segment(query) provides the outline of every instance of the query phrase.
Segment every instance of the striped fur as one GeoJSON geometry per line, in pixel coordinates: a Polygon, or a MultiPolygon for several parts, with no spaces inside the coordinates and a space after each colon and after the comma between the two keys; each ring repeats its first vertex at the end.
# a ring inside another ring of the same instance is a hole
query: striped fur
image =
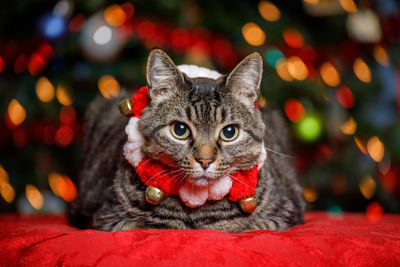
{"type": "MultiPolygon", "coordinates": [[[[237,204],[225,198],[218,201],[209,201],[197,208],[190,208],[185,205],[175,196],[169,196],[156,206],[146,203],[144,195],[146,186],[141,182],[134,169],[123,156],[122,148],[126,141],[124,128],[129,120],[119,114],[118,103],[124,95],[110,101],[101,99],[95,100],[88,109],[84,128],[85,134],[83,151],[84,159],[80,175],[78,197],[69,207],[68,216],[72,224],[84,228],[88,227],[108,231],[113,231],[146,228],[212,229],[230,232],[238,232],[257,229],[283,230],[301,223],[304,204],[291,160],[274,153],[268,153],[268,157],[260,171],[256,194],[258,206],[252,214],[245,214],[237,204]]],[[[206,142],[213,145],[216,157],[215,164],[215,176],[221,175],[238,170],[251,168],[257,161],[263,141],[267,148],[284,153],[290,153],[287,143],[288,136],[283,119],[278,112],[269,110],[258,111],[255,107],[239,99],[232,93],[224,77],[217,80],[202,78],[189,78],[183,74],[183,80],[173,89],[173,93],[162,91],[163,96],[168,96],[167,102],[160,98],[145,109],[138,125],[145,139],[143,151],[147,156],[160,161],[167,165],[177,166],[182,170],[176,173],[176,179],[184,179],[191,176],[195,172],[193,154],[198,144],[206,142]],[[173,121],[181,121],[189,125],[194,134],[185,142],[173,140],[168,132],[173,121]],[[240,138],[231,144],[215,141],[222,127],[233,123],[240,126],[240,138]]],[[[255,97],[256,91],[248,96],[255,97]]]]}

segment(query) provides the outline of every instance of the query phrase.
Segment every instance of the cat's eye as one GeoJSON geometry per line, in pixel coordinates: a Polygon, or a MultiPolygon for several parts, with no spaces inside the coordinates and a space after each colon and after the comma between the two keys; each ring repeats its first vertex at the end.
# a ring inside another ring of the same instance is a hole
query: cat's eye
{"type": "Polygon", "coordinates": [[[239,131],[238,127],[235,125],[228,125],[221,130],[220,134],[220,138],[224,141],[232,141],[236,139],[238,135],[239,131]]]}
{"type": "Polygon", "coordinates": [[[181,140],[185,139],[189,137],[190,133],[189,127],[185,124],[180,122],[175,122],[171,127],[171,131],[174,137],[181,140]]]}

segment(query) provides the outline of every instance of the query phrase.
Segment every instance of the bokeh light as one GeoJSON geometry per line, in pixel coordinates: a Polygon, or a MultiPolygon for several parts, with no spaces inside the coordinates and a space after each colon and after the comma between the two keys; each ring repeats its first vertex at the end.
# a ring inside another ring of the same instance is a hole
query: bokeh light
{"type": "Polygon", "coordinates": [[[321,136],[322,132],[322,125],[320,119],[315,115],[306,115],[300,122],[296,124],[297,133],[302,140],[306,142],[313,142],[315,141],[321,136]]]}
{"type": "Polygon", "coordinates": [[[260,1],[258,5],[258,10],[262,17],[266,20],[272,22],[279,20],[281,13],[277,7],[272,3],[269,1],[260,1]]]}
{"type": "Polygon", "coordinates": [[[115,4],[110,6],[104,11],[104,18],[107,23],[111,26],[117,27],[120,26],[126,22],[127,16],[125,12],[119,5],[115,4]]]}
{"type": "Polygon", "coordinates": [[[348,12],[351,13],[357,12],[357,7],[353,0],[340,0],[339,2],[343,9],[348,12]]]}
{"type": "Polygon", "coordinates": [[[291,121],[296,123],[302,120],[304,117],[306,113],[305,109],[301,102],[296,99],[290,98],[292,99],[288,99],[285,103],[284,108],[285,113],[287,116],[291,121]]]}
{"type": "Polygon", "coordinates": [[[340,129],[342,133],[347,135],[351,135],[355,133],[357,128],[357,124],[354,120],[353,117],[350,117],[345,123],[341,125],[340,129]]]}
{"type": "Polygon", "coordinates": [[[300,48],[304,46],[304,40],[302,36],[299,31],[293,28],[288,28],[283,31],[283,38],[287,44],[291,47],[296,48],[300,48]]]}
{"type": "Polygon", "coordinates": [[[252,22],[247,22],[242,28],[242,34],[247,43],[248,43],[253,46],[261,46],[265,41],[266,37],[264,31],[256,24],[252,22]]]}
{"type": "Polygon", "coordinates": [[[311,203],[316,201],[318,197],[318,193],[316,189],[312,188],[304,188],[303,191],[303,196],[306,201],[311,203]]]}
{"type": "Polygon", "coordinates": [[[66,22],[62,17],[52,14],[51,15],[47,15],[42,18],[41,29],[43,35],[50,39],[57,39],[61,37],[65,32],[66,28],[67,27],[66,22]]]}
{"type": "Polygon", "coordinates": [[[294,56],[287,58],[287,69],[289,73],[294,79],[299,80],[304,80],[308,77],[309,73],[309,72],[306,65],[304,63],[300,58],[301,57],[294,56]]]}
{"type": "Polygon", "coordinates": [[[371,73],[370,69],[366,63],[360,58],[358,58],[354,61],[353,65],[353,69],[355,74],[359,80],[365,83],[369,83],[371,80],[371,73]]]}
{"type": "Polygon", "coordinates": [[[336,97],[340,105],[348,109],[353,107],[354,105],[354,97],[352,91],[346,86],[344,85],[336,89],[336,97]]]}
{"type": "Polygon", "coordinates": [[[25,54],[20,54],[16,59],[14,63],[14,72],[17,74],[23,73],[26,69],[27,68],[28,60],[25,54]]]}
{"type": "Polygon", "coordinates": [[[335,87],[339,85],[341,81],[340,76],[338,72],[331,62],[324,62],[321,66],[320,70],[320,74],[322,79],[328,86],[335,87]]]}
{"type": "Polygon", "coordinates": [[[359,187],[362,194],[366,199],[371,199],[374,195],[376,191],[376,183],[373,178],[369,175],[364,177],[360,180],[359,187]]]}
{"type": "Polygon", "coordinates": [[[68,28],[69,26],[70,31],[75,32],[76,32],[80,31],[83,27],[85,23],[86,19],[84,15],[82,14],[77,14],[70,20],[69,24],[68,28]]]}
{"type": "Polygon", "coordinates": [[[10,203],[14,200],[15,196],[15,191],[13,187],[8,183],[5,183],[0,185],[0,190],[1,195],[6,202],[10,203]]]}
{"type": "Polygon", "coordinates": [[[56,95],[58,102],[64,106],[68,106],[72,105],[73,101],[71,92],[66,87],[62,85],[58,85],[56,91],[56,95]]]}
{"type": "Polygon", "coordinates": [[[0,193],[2,197],[7,203],[11,203],[14,199],[15,195],[15,191],[13,187],[9,184],[9,179],[8,174],[5,170],[1,164],[0,166],[0,193]]]}
{"type": "Polygon", "coordinates": [[[61,108],[59,117],[62,124],[70,125],[71,124],[75,121],[76,115],[75,109],[71,106],[67,106],[61,108]]]}
{"type": "Polygon", "coordinates": [[[374,57],[378,63],[384,66],[389,66],[389,57],[386,50],[381,46],[380,45],[376,45],[374,48],[373,53],[374,57]]]}
{"type": "Polygon", "coordinates": [[[94,31],[93,38],[94,42],[99,45],[104,45],[111,41],[111,40],[113,34],[111,28],[105,25],[101,26],[99,28],[94,31]]]}
{"type": "Polygon", "coordinates": [[[42,195],[38,189],[33,185],[28,184],[27,186],[26,184],[26,191],[25,189],[27,199],[33,208],[37,210],[41,209],[44,203],[44,199],[42,195]]]}
{"type": "Polygon", "coordinates": [[[381,206],[378,202],[373,202],[369,204],[368,205],[366,211],[366,215],[368,219],[371,223],[378,223],[382,218],[383,214],[383,210],[381,206]]]}
{"type": "Polygon", "coordinates": [[[46,65],[46,63],[41,54],[36,52],[29,57],[28,64],[28,70],[31,75],[36,75],[43,71],[46,65]]]}
{"type": "Polygon", "coordinates": [[[284,58],[285,57],[283,53],[278,49],[270,49],[265,53],[265,57],[267,62],[270,66],[275,68],[278,61],[284,58]]]}
{"type": "Polygon", "coordinates": [[[367,148],[366,150],[365,146],[361,140],[358,136],[354,136],[353,139],[357,147],[363,154],[367,154],[367,148]]]}
{"type": "Polygon", "coordinates": [[[369,139],[367,145],[367,150],[371,158],[376,162],[380,162],[382,159],[383,158],[385,149],[383,144],[378,137],[374,136],[369,139]]]}
{"type": "Polygon", "coordinates": [[[22,123],[25,120],[26,116],[26,112],[24,108],[16,99],[12,99],[9,104],[8,107],[8,116],[10,120],[14,125],[18,125],[22,123]]]}
{"type": "Polygon", "coordinates": [[[284,57],[276,62],[276,66],[275,68],[277,73],[282,80],[288,81],[292,81],[293,79],[293,78],[289,72],[287,66],[287,61],[284,57]]]}
{"type": "Polygon", "coordinates": [[[45,77],[40,77],[37,82],[36,85],[36,94],[40,101],[45,102],[45,103],[49,102],[53,99],[55,95],[55,91],[54,87],[49,80],[45,77]]]}
{"type": "Polygon", "coordinates": [[[317,4],[321,1],[319,0],[302,0],[305,2],[309,4],[317,4]]]}
{"type": "Polygon", "coordinates": [[[72,201],[76,198],[77,192],[76,188],[74,184],[69,177],[55,172],[53,172],[49,174],[48,178],[48,182],[51,189],[55,195],[59,196],[68,202],[72,201]]]}
{"type": "Polygon", "coordinates": [[[2,73],[4,71],[5,67],[5,62],[2,56],[0,56],[0,73],[2,73]]]}
{"type": "Polygon", "coordinates": [[[74,135],[73,129],[68,125],[61,125],[57,130],[55,136],[55,141],[58,147],[65,147],[67,146],[73,141],[74,135]]]}
{"type": "Polygon", "coordinates": [[[111,75],[105,75],[101,77],[98,82],[98,87],[100,91],[100,92],[105,98],[110,99],[115,97],[118,96],[118,95],[120,91],[120,86],[117,80],[111,75]]]}

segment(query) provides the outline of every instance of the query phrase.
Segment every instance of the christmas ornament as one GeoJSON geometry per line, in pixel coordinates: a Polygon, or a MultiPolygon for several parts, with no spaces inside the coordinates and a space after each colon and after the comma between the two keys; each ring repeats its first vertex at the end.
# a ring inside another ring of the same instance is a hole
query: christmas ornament
{"type": "Polygon", "coordinates": [[[122,115],[129,116],[131,116],[132,112],[132,106],[133,104],[131,100],[127,98],[126,98],[122,100],[119,105],[119,109],[122,115]]]}
{"type": "MultiPolygon", "coordinates": [[[[251,199],[255,192],[258,178],[258,171],[262,166],[266,158],[266,152],[263,144],[258,162],[252,169],[248,170],[238,171],[230,175],[223,176],[213,182],[203,186],[199,186],[188,179],[183,183],[178,183],[178,179],[174,179],[174,175],[178,169],[165,166],[154,160],[145,157],[142,153],[141,148],[145,140],[138,129],[138,123],[143,109],[147,106],[149,99],[146,85],[135,93],[130,101],[124,99],[120,105],[121,114],[127,114],[127,110],[131,110],[131,115],[133,115],[125,129],[128,136],[128,140],[124,147],[124,156],[135,168],[135,170],[142,182],[148,186],[146,193],[146,200],[152,204],[159,204],[163,197],[167,197],[171,194],[178,195],[185,204],[190,207],[198,207],[204,204],[208,200],[219,200],[228,195],[228,198],[233,201],[240,201],[239,205],[244,211],[249,212],[253,211],[256,205],[255,198],[251,199]],[[241,200],[244,196],[248,200],[241,200]]],[[[177,67],[183,72],[190,77],[208,77],[216,79],[221,75],[214,71],[196,66],[186,65],[177,67]]]]}

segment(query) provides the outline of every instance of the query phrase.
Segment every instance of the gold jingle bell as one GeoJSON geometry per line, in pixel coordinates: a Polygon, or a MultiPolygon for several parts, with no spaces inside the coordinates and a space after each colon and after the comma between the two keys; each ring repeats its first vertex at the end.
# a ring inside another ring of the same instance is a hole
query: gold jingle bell
{"type": "Polygon", "coordinates": [[[239,200],[238,202],[240,207],[244,212],[249,213],[253,212],[257,206],[257,204],[255,196],[251,196],[249,197],[245,197],[239,200]]]}
{"type": "Polygon", "coordinates": [[[164,192],[160,189],[155,187],[150,186],[148,187],[147,188],[145,194],[146,201],[151,204],[156,205],[157,205],[163,200],[164,196],[164,192]]]}
{"type": "Polygon", "coordinates": [[[126,116],[132,116],[132,110],[133,104],[131,100],[132,99],[126,98],[122,100],[119,105],[119,109],[121,113],[122,114],[126,116]]]}

